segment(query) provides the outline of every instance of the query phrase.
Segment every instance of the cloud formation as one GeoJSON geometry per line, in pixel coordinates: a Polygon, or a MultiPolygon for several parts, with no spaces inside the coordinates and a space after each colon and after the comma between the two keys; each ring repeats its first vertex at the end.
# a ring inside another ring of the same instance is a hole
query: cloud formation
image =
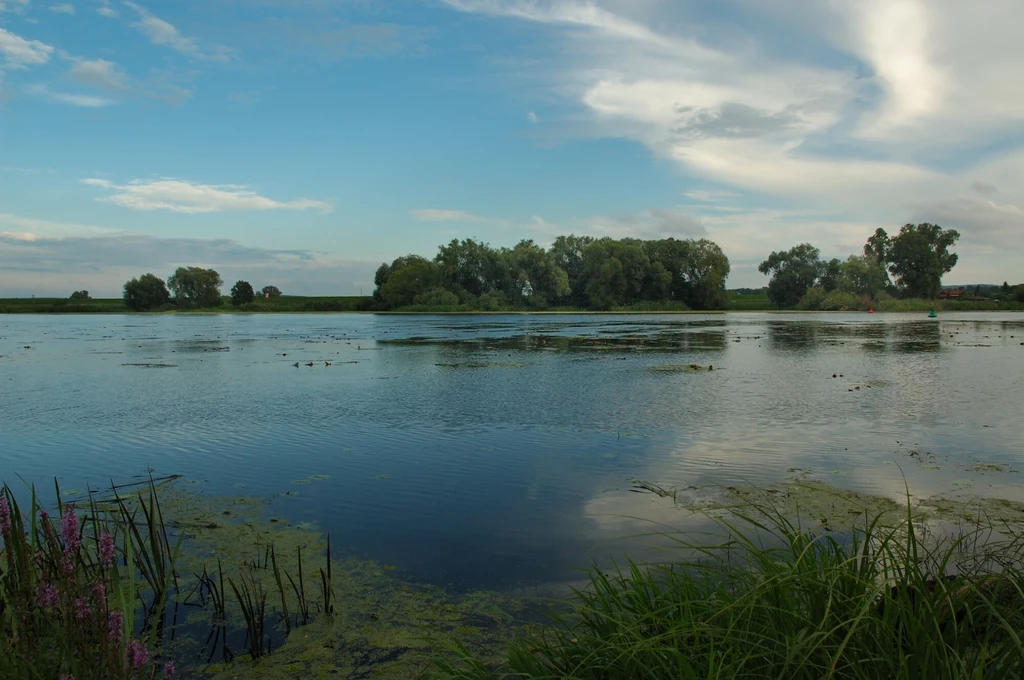
{"type": "Polygon", "coordinates": [[[1018,27],[1024,20],[1024,5],[1006,0],[967,5],[957,0],[871,0],[841,4],[826,0],[737,1],[725,21],[693,4],[599,0],[443,0],[454,10],[543,30],[554,47],[548,55],[529,55],[535,71],[537,58],[553,92],[569,106],[573,120],[588,126],[592,136],[631,139],[674,163],[692,179],[721,186],[726,194],[690,190],[686,197],[707,204],[698,213],[713,239],[739,242],[743,221],[726,215],[726,204],[743,212],[747,220],[768,220],[761,225],[780,247],[792,244],[808,223],[819,225],[812,239],[828,254],[846,246],[852,224],[864,230],[860,241],[881,223],[891,228],[911,219],[930,219],[961,230],[965,246],[993,245],[1011,233],[1018,237],[1004,247],[1024,256],[1024,235],[1015,216],[1024,204],[1024,155],[1016,152],[1024,143],[1024,82],[1017,75],[1024,66],[1018,27]],[[791,223],[780,223],[770,215],[798,215],[791,223]],[[995,187],[1014,187],[992,201],[995,187]]]}
{"type": "Polygon", "coordinates": [[[0,68],[19,69],[45,64],[49,61],[54,50],[52,46],[37,40],[25,39],[0,27],[0,68]]]}
{"type": "Polygon", "coordinates": [[[82,84],[108,90],[121,90],[127,87],[127,77],[122,68],[116,63],[103,59],[89,60],[77,57],[72,59],[73,65],[69,71],[69,75],[82,84]]]}
{"type": "Polygon", "coordinates": [[[409,211],[410,215],[421,221],[430,222],[463,222],[492,225],[495,226],[510,226],[509,222],[505,220],[478,215],[470,212],[461,210],[439,209],[417,209],[409,211]]]}
{"type": "Polygon", "coordinates": [[[251,247],[230,239],[166,238],[134,233],[116,232],[89,225],[50,222],[0,213],[0,296],[54,295],[65,298],[71,291],[85,288],[95,296],[120,297],[122,283],[147,271],[164,278],[180,266],[201,266],[215,268],[227,283],[244,278],[258,287],[273,283],[289,294],[355,294],[372,289],[372,273],[378,263],[343,259],[332,254],[303,250],[282,250],[251,247]]]}
{"type": "Polygon", "coordinates": [[[51,12],[59,14],[76,15],[76,10],[75,6],[69,3],[62,3],[64,4],[51,5],[49,9],[51,12]]]}
{"type": "MultiPolygon", "coordinates": [[[[230,51],[222,46],[214,45],[207,48],[201,47],[196,39],[184,35],[175,26],[151,13],[145,8],[138,4],[129,0],[125,0],[124,4],[137,13],[139,20],[130,24],[148,38],[153,45],[165,46],[187,57],[204,61],[227,61],[230,57],[230,51]]],[[[102,13],[106,5],[98,10],[102,13]]]]}
{"type": "Polygon", "coordinates": [[[166,210],[190,214],[242,211],[285,210],[301,210],[314,209],[323,214],[331,212],[333,207],[329,202],[307,199],[298,199],[290,201],[277,201],[260,195],[244,186],[236,185],[210,185],[175,179],[145,180],[134,180],[125,185],[118,185],[106,179],[86,178],[81,183],[111,192],[95,199],[139,211],[166,210]]]}
{"type": "Polygon", "coordinates": [[[36,84],[25,88],[28,93],[41,98],[56,102],[73,106],[91,108],[98,108],[108,106],[115,103],[113,100],[102,97],[91,95],[58,91],[55,91],[44,85],[40,84],[36,84]]]}

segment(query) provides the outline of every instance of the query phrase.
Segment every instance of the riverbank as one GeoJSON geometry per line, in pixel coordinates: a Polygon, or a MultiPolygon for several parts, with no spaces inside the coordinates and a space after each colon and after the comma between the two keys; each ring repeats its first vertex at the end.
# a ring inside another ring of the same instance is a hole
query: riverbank
{"type": "MultiPolygon", "coordinates": [[[[803,313],[808,312],[867,312],[868,307],[854,309],[824,310],[779,310],[765,300],[734,299],[726,310],[697,310],[651,307],[599,310],[573,308],[477,310],[468,308],[414,307],[383,311],[370,309],[372,298],[367,296],[321,296],[317,297],[281,296],[276,298],[262,299],[236,307],[230,304],[230,298],[225,298],[225,303],[218,307],[182,310],[173,307],[149,312],[134,312],[125,308],[120,298],[108,298],[85,300],[71,300],[60,298],[12,298],[0,299],[0,314],[199,314],[368,313],[399,315],[578,315],[586,314],[639,315],[657,314],[662,315],[720,314],[733,312],[803,313]]],[[[969,301],[890,299],[876,304],[873,310],[878,313],[927,312],[933,310],[944,312],[1024,311],[1024,304],[969,301]]]]}

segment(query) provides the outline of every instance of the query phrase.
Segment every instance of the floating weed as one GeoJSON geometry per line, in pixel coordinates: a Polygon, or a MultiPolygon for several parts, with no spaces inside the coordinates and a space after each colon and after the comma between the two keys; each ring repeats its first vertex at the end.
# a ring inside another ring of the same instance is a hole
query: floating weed
{"type": "Polygon", "coordinates": [[[386,480],[391,478],[390,474],[386,474],[382,473],[383,474],[378,474],[376,475],[376,479],[382,480],[386,480]]]}
{"type": "Polygon", "coordinates": [[[324,481],[329,479],[331,475],[321,474],[313,474],[308,478],[312,481],[324,481]]]}
{"type": "Polygon", "coordinates": [[[311,480],[307,479],[297,479],[299,480],[294,480],[290,483],[298,485],[309,484],[311,480]]]}

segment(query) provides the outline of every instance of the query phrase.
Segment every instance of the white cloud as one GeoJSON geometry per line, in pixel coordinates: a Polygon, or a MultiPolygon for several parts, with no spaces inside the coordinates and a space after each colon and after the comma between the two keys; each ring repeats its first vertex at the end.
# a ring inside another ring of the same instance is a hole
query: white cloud
{"type": "Polygon", "coordinates": [[[102,16],[109,18],[117,18],[119,15],[117,11],[111,6],[109,0],[101,0],[101,5],[95,11],[102,16]]]}
{"type": "Polygon", "coordinates": [[[0,64],[0,68],[23,68],[47,63],[54,51],[53,47],[40,41],[26,39],[0,28],[0,64]]]}
{"type": "Polygon", "coordinates": [[[124,4],[134,10],[139,15],[139,20],[131,25],[148,37],[151,43],[155,45],[168,47],[185,56],[200,60],[225,61],[229,58],[229,50],[221,46],[213,46],[208,49],[202,48],[195,39],[184,35],[174,26],[168,22],[155,16],[146,9],[134,2],[126,0],[124,4]]]}
{"type": "Polygon", "coordinates": [[[537,115],[534,111],[529,111],[526,115],[528,122],[535,124],[539,122],[539,119],[537,115]]]}
{"type": "Polygon", "coordinates": [[[331,212],[334,206],[326,202],[308,199],[299,199],[283,202],[261,196],[244,186],[232,185],[210,185],[174,179],[146,180],[135,180],[126,185],[118,185],[108,180],[95,178],[86,178],[81,182],[113,193],[95,199],[139,211],[166,210],[191,214],[258,210],[301,210],[314,209],[323,214],[331,212]]]}
{"type": "MultiPolygon", "coordinates": [[[[1014,0],[963,3],[958,0],[866,0],[854,3],[829,0],[735,0],[725,20],[698,9],[696,4],[606,0],[444,0],[453,9],[544,29],[549,52],[529,55],[531,72],[544,74],[546,90],[573,108],[571,134],[634,140],[678,166],[695,184],[712,182],[728,193],[687,191],[711,237],[746,254],[745,238],[777,250],[806,237],[829,254],[850,246],[853,253],[877,225],[891,228],[928,214],[963,233],[962,244],[1002,246],[998,258],[986,260],[1001,278],[1010,275],[1024,249],[1017,216],[1024,205],[1024,154],[1014,151],[1024,143],[1024,56],[1017,28],[1024,22],[1024,5],[1014,0]],[[1002,188],[997,202],[971,185],[1002,188]]],[[[955,274],[985,268],[969,259],[967,247],[955,274]]],[[[597,225],[615,230],[614,222],[597,225]]]]}
{"type": "Polygon", "coordinates": [[[417,209],[408,211],[412,216],[421,221],[432,222],[467,222],[497,226],[510,226],[509,221],[478,215],[470,212],[459,210],[437,209],[417,209]]]}
{"type": "Polygon", "coordinates": [[[47,86],[40,84],[36,84],[26,88],[27,92],[33,95],[56,102],[80,107],[91,108],[98,108],[108,106],[117,102],[98,96],[56,91],[51,90],[47,86]]]}
{"type": "Polygon", "coordinates": [[[18,13],[22,12],[25,7],[27,7],[29,0],[0,0],[0,12],[4,12],[6,11],[18,13]]]}
{"type": "Polygon", "coordinates": [[[109,90],[119,90],[126,88],[126,75],[119,65],[113,62],[102,59],[89,60],[81,58],[71,58],[74,63],[69,72],[72,77],[83,84],[109,90]]]}
{"type": "Polygon", "coordinates": [[[50,6],[50,11],[54,13],[73,15],[77,12],[73,4],[67,3],[50,6]]]}

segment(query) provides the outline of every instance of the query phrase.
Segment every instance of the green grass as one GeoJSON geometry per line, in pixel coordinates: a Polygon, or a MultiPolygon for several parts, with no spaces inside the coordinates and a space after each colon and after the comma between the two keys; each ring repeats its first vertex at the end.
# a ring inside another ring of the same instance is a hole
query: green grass
{"type": "Polygon", "coordinates": [[[922,539],[924,529],[910,517],[888,526],[879,518],[844,536],[806,529],[768,506],[751,505],[720,524],[729,539],[713,547],[681,541],[679,561],[644,567],[633,563],[607,572],[591,569],[588,584],[553,614],[554,622],[515,641],[502,668],[480,662],[464,651],[452,648],[435,658],[435,677],[479,680],[501,678],[614,680],[641,679],[888,679],[1019,678],[1024,671],[1024,574],[1021,570],[1022,542],[1014,538],[994,540],[987,527],[944,541],[922,539]]]}
{"type": "Polygon", "coordinates": [[[0,302],[0,314],[27,313],[39,314],[58,313],[124,313],[124,308],[122,298],[79,300],[70,300],[66,298],[2,298],[0,302]]]}
{"type": "MultiPolygon", "coordinates": [[[[279,296],[271,298],[258,298],[251,303],[237,307],[231,305],[230,297],[223,297],[223,305],[219,307],[183,310],[189,312],[216,313],[258,312],[344,312],[363,311],[371,298],[360,296],[279,296]]],[[[26,313],[39,314],[66,313],[131,313],[124,306],[121,298],[111,298],[84,300],[70,300],[62,298],[0,298],[0,314],[26,313]]]]}

